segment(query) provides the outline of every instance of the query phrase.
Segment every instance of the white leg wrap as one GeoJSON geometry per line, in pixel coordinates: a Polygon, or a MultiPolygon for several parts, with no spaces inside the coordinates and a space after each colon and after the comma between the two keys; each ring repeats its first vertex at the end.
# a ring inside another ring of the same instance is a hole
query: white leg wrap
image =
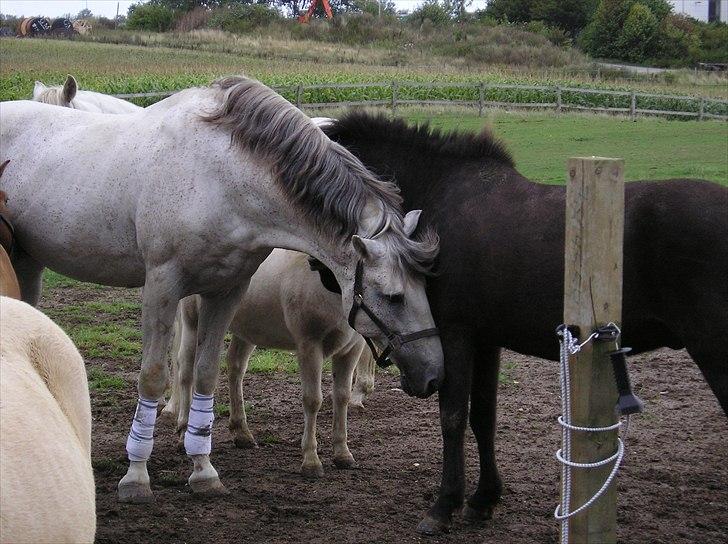
{"type": "Polygon", "coordinates": [[[185,450],[188,455],[209,455],[211,451],[211,432],[214,419],[213,404],[214,400],[214,396],[208,396],[200,395],[195,392],[192,397],[187,428],[184,439],[185,450]]]}
{"type": "Polygon", "coordinates": [[[140,397],[138,403],[126,445],[129,460],[137,462],[149,460],[153,447],[153,435],[157,412],[158,401],[147,400],[140,397]]]}

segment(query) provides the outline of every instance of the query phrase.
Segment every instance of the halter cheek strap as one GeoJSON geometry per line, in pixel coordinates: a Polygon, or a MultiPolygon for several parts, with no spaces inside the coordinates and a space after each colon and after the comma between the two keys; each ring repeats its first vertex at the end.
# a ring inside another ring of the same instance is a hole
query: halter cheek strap
{"type": "Polygon", "coordinates": [[[431,328],[404,335],[398,333],[391,330],[385,323],[381,321],[365,303],[363,297],[363,263],[361,260],[357,262],[355,276],[353,302],[348,318],[348,322],[351,328],[355,328],[354,323],[359,310],[363,310],[374,323],[377,327],[386,337],[389,342],[381,354],[377,354],[376,348],[370,338],[364,337],[365,340],[375,358],[377,365],[382,368],[386,368],[392,364],[389,355],[398,351],[405,344],[422,338],[439,335],[438,328],[431,328]]]}

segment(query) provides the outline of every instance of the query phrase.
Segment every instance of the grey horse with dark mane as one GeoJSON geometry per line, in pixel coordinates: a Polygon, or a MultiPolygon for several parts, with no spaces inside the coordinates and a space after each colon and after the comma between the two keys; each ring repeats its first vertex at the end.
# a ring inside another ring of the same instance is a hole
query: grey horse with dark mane
{"type": "MultiPolygon", "coordinates": [[[[563,318],[565,187],[537,184],[519,175],[506,148],[490,134],[444,134],[424,126],[417,127],[383,117],[354,113],[325,127],[326,134],[352,151],[374,172],[398,182],[406,209],[423,209],[427,225],[436,229],[442,243],[435,276],[428,283],[429,302],[440,330],[446,361],[446,377],[439,394],[443,447],[443,475],[438,498],[420,524],[419,530],[430,535],[447,529],[465,497],[464,434],[468,418],[478,444],[481,471],[477,487],[463,513],[469,520],[489,519],[503,487],[495,462],[494,441],[500,348],[550,359],[558,359],[558,346],[554,331],[563,318]]],[[[624,247],[623,342],[637,353],[666,346],[677,349],[685,347],[702,372],[724,411],[728,410],[728,188],[704,181],[680,179],[627,184],[624,247]]]]}
{"type": "Polygon", "coordinates": [[[382,345],[398,341],[392,357],[402,371],[402,387],[410,394],[424,397],[437,390],[443,376],[443,354],[425,294],[424,275],[437,252],[437,238],[427,232],[417,240],[409,238],[418,224],[419,210],[402,216],[397,187],[375,177],[347,149],[330,141],[309,119],[276,93],[256,81],[239,77],[220,80],[208,88],[187,90],[144,110],[126,115],[103,115],[26,101],[0,103],[0,156],[12,157],[3,186],[16,210],[15,225],[18,247],[13,256],[24,301],[38,303],[41,275],[44,266],[76,279],[108,285],[143,287],[143,355],[138,387],[139,402],[126,445],[131,467],[119,485],[120,500],[141,502],[153,499],[146,463],[151,454],[157,405],[168,382],[166,355],[178,300],[193,293],[200,296],[194,392],[184,444],[195,465],[189,483],[195,492],[224,493],[224,488],[210,461],[213,395],[218,379],[218,362],[224,333],[254,271],[275,247],[299,250],[316,257],[332,270],[342,290],[342,310],[357,331],[382,345]]]}

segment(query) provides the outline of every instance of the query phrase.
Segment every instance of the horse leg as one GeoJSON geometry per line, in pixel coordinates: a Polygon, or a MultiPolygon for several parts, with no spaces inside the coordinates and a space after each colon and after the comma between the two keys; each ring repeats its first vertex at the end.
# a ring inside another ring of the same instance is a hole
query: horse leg
{"type": "Polygon", "coordinates": [[[703,375],[716,397],[725,415],[728,416],[728,338],[724,335],[717,335],[697,342],[689,342],[686,349],[700,369],[703,375]]]}
{"type": "Polygon", "coordinates": [[[496,424],[496,413],[500,348],[494,347],[489,347],[479,351],[476,356],[476,360],[473,370],[473,381],[471,389],[471,400],[470,425],[476,438],[478,446],[480,466],[480,475],[477,489],[468,501],[464,511],[464,516],[471,520],[486,520],[492,517],[494,506],[499,500],[502,493],[502,483],[496,464],[494,447],[496,424]]]}
{"type": "Polygon", "coordinates": [[[179,449],[184,449],[184,438],[187,427],[190,410],[198,337],[198,297],[194,296],[183,299],[180,303],[177,315],[177,326],[179,330],[178,347],[176,358],[177,364],[177,374],[173,383],[176,387],[177,399],[177,408],[174,414],[176,421],[176,433],[178,437],[178,445],[179,449]]]}
{"type": "Polygon", "coordinates": [[[184,439],[185,450],[193,461],[194,469],[188,481],[194,493],[220,494],[227,492],[210,461],[212,424],[214,419],[213,404],[213,397],[219,377],[219,358],[225,334],[234,314],[247,287],[247,283],[220,295],[204,295],[200,296],[194,383],[195,388],[190,406],[189,417],[184,439]]]}
{"type": "Polygon", "coordinates": [[[42,290],[42,275],[44,266],[31,257],[16,245],[13,250],[11,261],[17,277],[21,293],[21,300],[34,306],[37,306],[42,290]]]}
{"type": "Polygon", "coordinates": [[[354,468],[356,464],[347,444],[347,411],[351,395],[351,388],[354,369],[360,358],[362,348],[361,343],[357,343],[345,352],[332,355],[333,389],[332,399],[333,403],[333,445],[334,455],[333,460],[336,467],[342,469],[354,468]]]}
{"type": "Polygon", "coordinates": [[[147,470],[147,462],[153,449],[153,435],[158,402],[167,386],[168,372],[166,357],[177,304],[179,299],[173,287],[176,283],[165,270],[154,270],[147,273],[147,281],[143,293],[142,323],[143,335],[143,347],[142,364],[138,382],[139,400],[126,447],[130,463],[129,469],[118,485],[118,497],[121,502],[152,502],[153,498],[147,470]]]}
{"type": "Polygon", "coordinates": [[[350,407],[360,410],[364,409],[363,403],[367,396],[373,392],[375,379],[376,367],[375,361],[371,352],[361,340],[361,348],[359,359],[355,368],[355,375],[356,377],[350,402],[350,407]]]}
{"type": "Polygon", "coordinates": [[[173,327],[172,340],[172,346],[170,352],[170,372],[171,376],[170,395],[163,409],[160,414],[159,419],[168,419],[176,422],[179,410],[179,369],[178,360],[181,344],[181,324],[180,309],[178,305],[177,313],[173,327]]]}
{"type": "Polygon", "coordinates": [[[303,461],[301,467],[301,471],[304,476],[314,478],[323,476],[323,467],[317,453],[316,425],[317,415],[322,403],[321,380],[323,361],[323,354],[320,346],[315,343],[307,342],[299,346],[297,351],[299,367],[302,383],[302,396],[304,412],[304,430],[301,445],[303,452],[303,461]]]}
{"type": "Polygon", "coordinates": [[[256,448],[257,444],[248,426],[244,405],[243,382],[250,358],[256,346],[235,335],[234,334],[227,353],[228,371],[228,379],[230,399],[230,410],[229,429],[236,447],[241,448],[256,448]]]}
{"type": "Polygon", "coordinates": [[[445,357],[445,380],[439,391],[440,418],[443,441],[443,464],[441,484],[438,497],[418,526],[417,532],[428,535],[435,535],[449,529],[453,512],[461,507],[464,501],[465,489],[465,470],[464,437],[468,416],[468,404],[474,355],[472,344],[465,331],[442,329],[441,334],[441,341],[445,357]]]}

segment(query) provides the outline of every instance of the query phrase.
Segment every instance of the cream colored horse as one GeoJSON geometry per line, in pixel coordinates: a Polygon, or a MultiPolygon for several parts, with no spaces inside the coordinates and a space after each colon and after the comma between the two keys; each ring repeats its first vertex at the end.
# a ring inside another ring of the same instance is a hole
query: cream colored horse
{"type": "MultiPolygon", "coordinates": [[[[363,397],[373,389],[375,364],[363,337],[350,328],[340,309],[342,295],[327,290],[322,283],[318,273],[310,269],[307,255],[298,252],[278,249],[273,251],[251,278],[250,285],[237,310],[229,329],[233,336],[227,355],[230,396],[230,415],[229,428],[238,447],[255,447],[255,441],[248,427],[245,414],[242,384],[250,357],[256,345],[296,351],[301,375],[304,420],[302,473],[306,476],[323,476],[323,467],[317,453],[316,418],[322,402],[321,379],[324,360],[331,357],[333,366],[333,461],[338,468],[351,468],[356,464],[347,444],[347,408],[351,397],[352,375],[357,368],[357,385],[354,402],[360,406],[363,397]]],[[[185,432],[189,412],[196,345],[199,297],[195,296],[181,300],[177,316],[173,354],[173,382],[172,395],[164,412],[177,418],[179,432],[185,432]]]]}
{"type": "Polygon", "coordinates": [[[67,335],[47,317],[27,304],[7,297],[0,297],[0,425],[2,436],[0,443],[0,542],[9,544],[32,543],[93,543],[96,528],[94,479],[91,464],[91,416],[88,386],[83,360],[67,335]]]}
{"type": "Polygon", "coordinates": [[[48,87],[39,81],[35,82],[33,93],[33,101],[91,112],[115,114],[135,113],[143,108],[132,103],[109,95],[92,91],[79,90],[77,82],[73,76],[69,75],[62,86],[48,87]]]}

